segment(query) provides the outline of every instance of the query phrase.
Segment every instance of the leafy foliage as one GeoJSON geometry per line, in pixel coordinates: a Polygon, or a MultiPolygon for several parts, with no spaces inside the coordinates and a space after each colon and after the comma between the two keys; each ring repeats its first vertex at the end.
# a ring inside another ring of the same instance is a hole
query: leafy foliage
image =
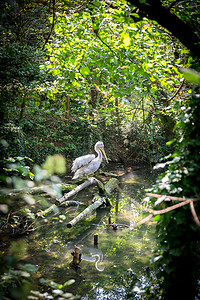
{"type": "MultiPolygon", "coordinates": [[[[197,288],[197,279],[199,275],[199,257],[200,253],[199,232],[198,228],[195,224],[189,207],[184,207],[168,213],[160,217],[157,228],[159,244],[157,250],[157,255],[159,255],[160,276],[163,278],[163,286],[166,298],[172,298],[174,291],[174,285],[179,292],[179,295],[191,297],[195,297],[195,291],[197,288]],[[187,285],[187,292],[182,286],[187,285]],[[183,270],[187,269],[187,273],[183,270]]],[[[176,144],[176,148],[171,160],[157,166],[165,167],[168,164],[168,169],[159,177],[156,186],[153,187],[152,191],[162,194],[169,195],[177,194],[187,198],[191,197],[198,198],[199,196],[200,165],[199,144],[199,121],[200,116],[198,107],[199,103],[199,87],[196,85],[196,90],[187,102],[186,106],[182,107],[182,112],[180,115],[176,128],[179,127],[179,140],[176,144]]],[[[193,77],[194,72],[189,70],[184,70],[185,77],[191,81],[196,82],[196,78],[200,79],[200,74],[195,73],[195,78],[193,77]]],[[[199,212],[199,203],[195,203],[195,210],[199,212]]],[[[165,203],[165,207],[169,206],[165,203]]]]}
{"type": "MultiPolygon", "coordinates": [[[[61,174],[64,172],[65,162],[64,158],[58,155],[49,157],[43,165],[43,169],[38,166],[34,166],[34,176],[25,162],[33,161],[27,157],[8,158],[6,161],[7,165],[4,169],[5,173],[1,175],[1,188],[0,199],[1,203],[0,208],[1,215],[0,222],[1,229],[8,234],[19,235],[29,234],[33,230],[37,229],[37,215],[33,206],[37,201],[37,197],[26,193],[32,188],[35,187],[43,182],[52,184],[46,190],[46,192],[59,197],[61,193],[60,188],[56,186],[56,182],[60,180],[53,174],[61,174]],[[14,200],[10,194],[10,189],[17,194],[14,200]],[[17,206],[16,200],[21,201],[17,206]],[[25,207],[22,200],[24,200],[26,206],[25,207]],[[18,212],[16,210],[18,205],[18,212]],[[14,189],[11,189],[12,185],[14,189]]],[[[3,243],[2,247],[6,245],[9,249],[2,250],[0,260],[1,264],[0,275],[0,298],[27,299],[33,295],[37,299],[58,299],[62,294],[62,298],[79,299],[79,297],[72,294],[64,292],[64,289],[75,282],[74,278],[62,284],[58,284],[52,281],[40,278],[36,286],[35,281],[37,278],[37,273],[38,269],[32,264],[21,264],[19,260],[23,259],[27,252],[27,246],[25,240],[11,241],[8,247],[7,243],[3,243]],[[51,291],[42,293],[38,290],[47,289],[51,286],[51,291]]]]}

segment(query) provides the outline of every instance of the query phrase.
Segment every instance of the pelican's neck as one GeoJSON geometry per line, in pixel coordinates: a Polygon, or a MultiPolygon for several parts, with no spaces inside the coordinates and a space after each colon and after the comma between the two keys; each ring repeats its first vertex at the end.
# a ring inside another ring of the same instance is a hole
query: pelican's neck
{"type": "Polygon", "coordinates": [[[100,160],[102,160],[102,154],[101,150],[97,147],[95,147],[95,151],[96,151],[98,155],[97,158],[100,160]]]}

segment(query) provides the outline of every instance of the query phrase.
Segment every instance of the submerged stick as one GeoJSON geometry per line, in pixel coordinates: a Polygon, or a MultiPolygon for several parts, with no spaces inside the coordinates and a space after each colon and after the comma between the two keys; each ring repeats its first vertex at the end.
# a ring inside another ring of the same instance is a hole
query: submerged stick
{"type": "Polygon", "coordinates": [[[98,234],[94,234],[94,247],[97,248],[98,248],[98,234]]]}
{"type": "MultiPolygon", "coordinates": [[[[54,204],[52,205],[45,210],[40,212],[36,213],[36,216],[41,217],[43,217],[49,213],[53,211],[56,212],[58,212],[58,208],[56,204],[54,204]]],[[[67,201],[63,204],[66,206],[75,206],[82,205],[83,203],[76,201],[67,201]]]]}
{"type": "Polygon", "coordinates": [[[75,246],[73,253],[72,251],[73,258],[73,262],[76,266],[77,265],[80,263],[80,251],[81,249],[79,247],[75,246]]]}
{"type": "MultiPolygon", "coordinates": [[[[109,205],[110,205],[110,202],[105,198],[107,197],[103,196],[96,195],[93,199],[95,202],[90,205],[82,212],[67,224],[67,227],[70,228],[77,223],[77,222],[86,217],[103,204],[105,201],[106,199],[106,204],[109,205]]],[[[108,195],[109,194],[116,188],[118,181],[116,178],[111,178],[105,186],[105,190],[108,192],[106,194],[108,195]]]]}

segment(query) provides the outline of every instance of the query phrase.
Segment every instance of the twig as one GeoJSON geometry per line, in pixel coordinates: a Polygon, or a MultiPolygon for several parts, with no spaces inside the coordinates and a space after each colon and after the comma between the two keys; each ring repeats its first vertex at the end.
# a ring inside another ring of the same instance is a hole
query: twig
{"type": "Polygon", "coordinates": [[[183,86],[184,82],[184,78],[181,84],[175,93],[168,101],[170,101],[175,98],[175,97],[179,92],[183,86]]]}
{"type": "Polygon", "coordinates": [[[44,50],[45,46],[47,43],[53,31],[54,26],[55,22],[55,0],[53,0],[53,19],[50,30],[46,39],[42,48],[42,50],[44,50]]]}
{"type": "Polygon", "coordinates": [[[180,203],[174,205],[164,209],[160,210],[152,210],[152,213],[155,215],[162,214],[166,213],[175,209],[183,206],[192,202],[191,198],[190,200],[189,198],[188,200],[180,202],[180,203]]]}
{"type": "Polygon", "coordinates": [[[200,227],[200,222],[195,210],[193,200],[191,203],[190,201],[190,206],[191,212],[193,216],[194,220],[198,227],[199,225],[200,227]]]}
{"type": "Polygon", "coordinates": [[[185,2],[183,1],[178,1],[176,0],[172,2],[167,8],[169,10],[174,6],[178,6],[176,5],[180,3],[177,2],[185,2]]]}
{"type": "Polygon", "coordinates": [[[177,201],[184,201],[188,200],[195,201],[199,201],[200,199],[200,198],[185,198],[172,196],[164,195],[157,194],[151,193],[146,193],[147,196],[158,198],[163,197],[165,197],[170,200],[177,201]]]}
{"type": "Polygon", "coordinates": [[[176,200],[181,201],[181,202],[174,205],[161,210],[153,210],[145,207],[133,199],[129,197],[129,198],[131,201],[142,209],[148,211],[150,214],[134,225],[134,227],[136,227],[150,220],[153,216],[166,213],[170,211],[174,210],[185,205],[190,204],[190,208],[195,222],[198,226],[200,226],[200,222],[196,213],[193,202],[196,201],[200,200],[200,198],[188,198],[188,199],[177,197],[170,196],[164,195],[160,195],[156,194],[146,193],[146,195],[149,195],[157,198],[165,196],[171,200],[176,200]]]}
{"type": "Polygon", "coordinates": [[[149,214],[148,216],[144,218],[134,225],[134,227],[137,227],[141,225],[150,220],[153,216],[153,214],[149,214]]]}

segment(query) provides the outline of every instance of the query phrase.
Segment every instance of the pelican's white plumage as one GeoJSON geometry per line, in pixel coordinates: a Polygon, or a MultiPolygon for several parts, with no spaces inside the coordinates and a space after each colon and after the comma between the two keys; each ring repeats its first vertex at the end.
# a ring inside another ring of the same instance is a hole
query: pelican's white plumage
{"type": "Polygon", "coordinates": [[[73,165],[72,166],[71,171],[74,172],[78,169],[85,165],[86,165],[94,159],[95,159],[95,155],[93,154],[87,154],[89,155],[85,155],[77,158],[73,161],[73,165]]]}
{"type": "Polygon", "coordinates": [[[96,172],[100,166],[100,165],[102,161],[102,153],[103,153],[107,162],[108,162],[106,155],[104,151],[104,146],[103,142],[100,141],[95,144],[95,151],[96,151],[98,155],[96,158],[94,154],[85,155],[77,158],[73,161],[73,165],[72,166],[71,171],[75,173],[72,179],[76,179],[82,176],[86,176],[88,179],[88,176],[96,172]]]}

